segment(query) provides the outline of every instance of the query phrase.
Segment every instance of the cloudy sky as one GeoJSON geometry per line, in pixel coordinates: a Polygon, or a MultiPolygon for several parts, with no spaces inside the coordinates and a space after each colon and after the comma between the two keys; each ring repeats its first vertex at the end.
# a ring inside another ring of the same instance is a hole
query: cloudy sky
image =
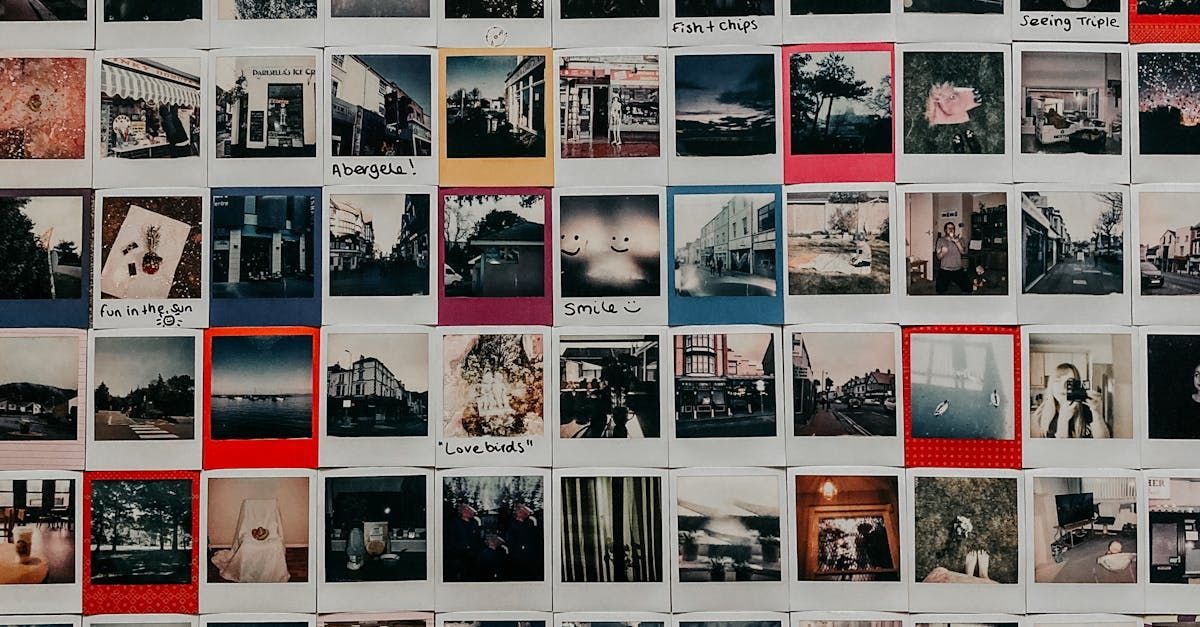
{"type": "Polygon", "coordinates": [[[262,336],[217,336],[212,338],[212,395],[247,394],[310,394],[312,390],[312,338],[307,335],[266,335],[262,336]]]}
{"type": "Polygon", "coordinates": [[[0,369],[0,384],[22,382],[54,386],[74,390],[78,389],[80,364],[79,339],[71,336],[50,336],[46,337],[0,337],[0,369]]]}
{"type": "Polygon", "coordinates": [[[176,375],[185,374],[196,378],[194,365],[195,353],[195,341],[190,337],[175,336],[153,337],[98,337],[95,341],[95,380],[97,384],[104,382],[113,395],[121,396],[138,387],[143,386],[161,375],[164,380],[176,375]]]}
{"type": "Polygon", "coordinates": [[[416,333],[330,333],[326,341],[327,365],[339,364],[346,369],[361,356],[374,357],[380,359],[400,382],[410,391],[420,392],[428,390],[428,335],[416,333]]]}
{"type": "Polygon", "coordinates": [[[801,339],[808,352],[814,373],[813,378],[823,377],[827,373],[836,385],[841,385],[851,378],[876,369],[886,372],[895,369],[895,339],[892,333],[814,333],[797,334],[793,339],[793,347],[798,348],[801,339]]]}
{"type": "Polygon", "coordinates": [[[713,122],[726,117],[749,118],[774,114],[774,58],[768,54],[719,54],[715,55],[681,55],[675,59],[675,110],[677,118],[701,122],[713,122]]]}

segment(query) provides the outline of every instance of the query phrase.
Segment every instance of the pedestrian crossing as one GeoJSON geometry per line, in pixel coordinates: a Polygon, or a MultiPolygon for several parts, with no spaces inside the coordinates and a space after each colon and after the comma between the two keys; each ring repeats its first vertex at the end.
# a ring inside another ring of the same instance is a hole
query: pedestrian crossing
{"type": "Polygon", "coordinates": [[[149,440],[179,439],[179,436],[166,431],[154,425],[144,424],[132,424],[128,427],[133,430],[138,439],[149,440]]]}

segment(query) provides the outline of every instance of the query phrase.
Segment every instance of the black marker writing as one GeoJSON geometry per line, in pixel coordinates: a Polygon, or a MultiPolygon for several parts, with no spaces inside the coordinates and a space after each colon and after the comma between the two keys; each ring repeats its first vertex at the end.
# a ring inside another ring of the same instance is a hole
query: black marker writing
{"type": "Polygon", "coordinates": [[[748,19],[728,18],[723,20],[693,21],[685,22],[681,21],[672,23],[672,32],[687,34],[694,34],[719,31],[724,32],[734,31],[743,33],[747,33],[758,30],[757,19],[748,19]]]}
{"type": "Polygon", "coordinates": [[[532,439],[527,439],[523,441],[513,440],[501,443],[494,443],[486,440],[481,443],[463,444],[453,444],[446,442],[439,443],[447,455],[501,453],[523,453],[534,444],[532,439]]]}
{"type": "Polygon", "coordinates": [[[336,162],[332,164],[332,175],[339,177],[356,176],[367,176],[373,180],[388,176],[408,176],[417,174],[412,159],[408,159],[408,166],[406,170],[402,164],[393,162],[365,164],[340,164],[336,162]]]}

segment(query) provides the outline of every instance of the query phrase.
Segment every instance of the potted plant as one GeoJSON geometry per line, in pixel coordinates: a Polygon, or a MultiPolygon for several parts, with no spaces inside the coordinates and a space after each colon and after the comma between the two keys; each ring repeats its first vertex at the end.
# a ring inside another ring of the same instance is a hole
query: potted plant
{"type": "Polygon", "coordinates": [[[144,234],[146,247],[146,251],[142,258],[141,264],[143,272],[149,275],[153,275],[157,273],[161,267],[162,257],[156,252],[161,240],[161,228],[156,225],[150,225],[145,228],[144,234]]]}
{"type": "Polygon", "coordinates": [[[725,575],[726,565],[723,557],[713,557],[709,559],[709,563],[710,581],[725,581],[725,575]]]}
{"type": "Polygon", "coordinates": [[[683,560],[689,562],[694,562],[698,560],[698,554],[699,548],[695,538],[695,533],[691,531],[679,531],[679,540],[682,547],[683,556],[683,560]]]}
{"type": "Polygon", "coordinates": [[[735,576],[735,581],[752,581],[755,569],[748,561],[739,561],[734,564],[735,576]]]}
{"type": "Polygon", "coordinates": [[[779,561],[780,557],[780,537],[772,535],[760,536],[759,542],[762,548],[763,563],[771,563],[779,561]]]}

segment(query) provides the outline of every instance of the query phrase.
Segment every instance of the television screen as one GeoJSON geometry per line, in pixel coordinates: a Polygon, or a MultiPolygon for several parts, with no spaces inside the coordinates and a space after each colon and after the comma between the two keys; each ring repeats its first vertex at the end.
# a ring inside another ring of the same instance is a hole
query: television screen
{"type": "Polygon", "coordinates": [[[1055,496],[1059,526],[1063,526],[1092,519],[1094,514],[1093,493],[1075,493],[1055,496]]]}

